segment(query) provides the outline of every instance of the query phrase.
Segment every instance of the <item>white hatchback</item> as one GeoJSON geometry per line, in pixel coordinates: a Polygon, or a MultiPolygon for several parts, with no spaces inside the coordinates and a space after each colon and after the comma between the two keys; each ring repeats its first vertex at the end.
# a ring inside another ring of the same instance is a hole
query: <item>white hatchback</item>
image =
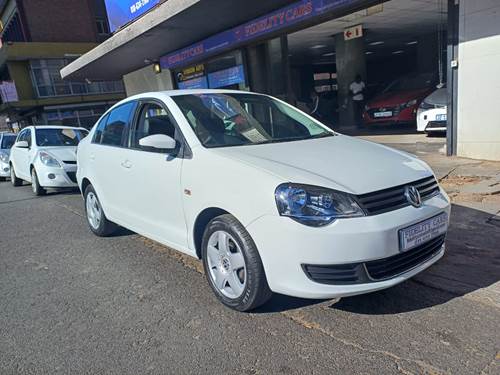
{"type": "Polygon", "coordinates": [[[387,147],[335,133],[311,117],[281,101],[265,95],[223,90],[180,90],[142,94],[129,98],[115,105],[104,115],[78,147],[78,182],[84,196],[87,220],[93,233],[102,236],[108,235],[119,225],[202,260],[208,281],[216,296],[227,306],[242,311],[253,309],[267,301],[273,292],[305,298],[332,298],[366,293],[390,287],[418,274],[442,257],[451,204],[428,166],[416,157],[387,147]]]}
{"type": "Polygon", "coordinates": [[[3,181],[9,177],[10,177],[10,173],[9,158],[11,148],[14,143],[16,138],[16,134],[12,133],[2,132],[0,135],[0,181],[3,181]]]}
{"type": "Polygon", "coordinates": [[[77,187],[76,178],[76,152],[78,143],[89,133],[86,129],[60,126],[30,126],[25,128],[19,133],[10,153],[10,173],[13,186],[20,186],[23,180],[31,183],[35,195],[45,195],[47,188],[70,188],[77,187]]]}

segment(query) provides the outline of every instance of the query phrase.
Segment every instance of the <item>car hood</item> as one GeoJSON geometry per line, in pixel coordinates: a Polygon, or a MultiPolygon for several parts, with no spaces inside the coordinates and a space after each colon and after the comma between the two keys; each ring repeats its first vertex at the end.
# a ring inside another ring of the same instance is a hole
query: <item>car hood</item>
{"type": "Polygon", "coordinates": [[[419,101],[423,99],[430,91],[427,89],[420,90],[402,91],[387,92],[379,95],[374,98],[367,103],[370,108],[391,107],[399,105],[415,99],[419,101]]]}
{"type": "Polygon", "coordinates": [[[431,171],[425,163],[409,154],[392,149],[382,145],[341,135],[331,137],[300,141],[247,146],[241,146],[212,149],[219,155],[233,159],[275,175],[285,182],[291,182],[323,186],[356,194],[362,194],[411,182],[432,175],[431,171]]]}
{"type": "Polygon", "coordinates": [[[42,147],[38,149],[41,151],[46,151],[53,155],[54,156],[59,160],[64,161],[76,161],[76,153],[77,147],[75,146],[62,146],[60,147],[42,147]]]}

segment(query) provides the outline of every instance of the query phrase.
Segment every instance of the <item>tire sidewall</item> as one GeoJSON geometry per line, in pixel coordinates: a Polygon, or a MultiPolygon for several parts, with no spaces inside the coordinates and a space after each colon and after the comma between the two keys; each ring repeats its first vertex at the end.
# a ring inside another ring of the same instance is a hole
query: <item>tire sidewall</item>
{"type": "Polygon", "coordinates": [[[35,169],[33,168],[31,172],[32,182],[33,188],[34,186],[34,194],[38,196],[43,195],[45,191],[43,189],[40,185],[39,183],[38,176],[35,169]]]}
{"type": "Polygon", "coordinates": [[[217,217],[208,224],[203,237],[202,244],[202,257],[205,274],[210,286],[219,300],[225,305],[239,311],[246,311],[256,298],[259,291],[259,284],[257,280],[256,267],[262,268],[262,264],[255,264],[255,261],[251,261],[256,257],[260,260],[257,249],[255,245],[246,231],[243,226],[234,219],[234,222],[230,222],[223,217],[217,217]],[[215,285],[210,273],[207,257],[208,240],[213,233],[221,230],[229,233],[236,242],[240,248],[245,261],[246,271],[246,284],[243,292],[239,297],[232,299],[222,294],[215,285]],[[241,235],[241,231],[248,236],[246,239],[241,235]]]}

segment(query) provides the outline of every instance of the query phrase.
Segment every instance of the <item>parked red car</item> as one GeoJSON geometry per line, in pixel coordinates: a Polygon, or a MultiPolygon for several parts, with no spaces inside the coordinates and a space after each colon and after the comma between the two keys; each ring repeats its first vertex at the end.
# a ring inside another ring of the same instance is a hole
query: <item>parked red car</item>
{"type": "Polygon", "coordinates": [[[382,123],[387,124],[415,123],[417,110],[422,100],[430,94],[435,88],[436,79],[434,73],[426,73],[422,74],[415,74],[403,77],[394,81],[390,84],[378,95],[367,103],[363,116],[364,123],[367,125],[378,124],[382,123]]]}

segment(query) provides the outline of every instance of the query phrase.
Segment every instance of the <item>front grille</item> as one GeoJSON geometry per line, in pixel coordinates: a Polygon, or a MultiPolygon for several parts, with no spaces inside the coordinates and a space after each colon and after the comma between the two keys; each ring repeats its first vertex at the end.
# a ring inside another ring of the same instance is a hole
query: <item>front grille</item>
{"type": "Polygon", "coordinates": [[[72,182],[77,183],[76,172],[66,172],[68,176],[72,182]]]}
{"type": "Polygon", "coordinates": [[[77,161],[63,161],[64,164],[68,164],[73,165],[77,164],[77,161]]]}
{"type": "Polygon", "coordinates": [[[426,127],[426,129],[441,128],[446,128],[447,126],[447,122],[445,121],[430,121],[426,127]]]}
{"type": "Polygon", "coordinates": [[[393,277],[402,273],[406,272],[433,257],[440,251],[446,237],[443,235],[424,244],[400,254],[395,255],[390,257],[374,261],[366,262],[365,265],[368,273],[371,278],[377,281],[393,277]]]}
{"type": "Polygon", "coordinates": [[[332,265],[311,265],[303,264],[302,267],[307,276],[312,280],[319,283],[332,285],[353,284],[368,280],[362,267],[362,263],[352,263],[354,264],[332,265]]]}
{"type": "Polygon", "coordinates": [[[440,190],[437,182],[433,176],[432,176],[413,182],[382,190],[357,196],[358,202],[367,215],[375,215],[399,209],[410,205],[404,195],[406,185],[407,186],[415,186],[419,192],[422,200],[428,199],[433,196],[440,190]]]}

